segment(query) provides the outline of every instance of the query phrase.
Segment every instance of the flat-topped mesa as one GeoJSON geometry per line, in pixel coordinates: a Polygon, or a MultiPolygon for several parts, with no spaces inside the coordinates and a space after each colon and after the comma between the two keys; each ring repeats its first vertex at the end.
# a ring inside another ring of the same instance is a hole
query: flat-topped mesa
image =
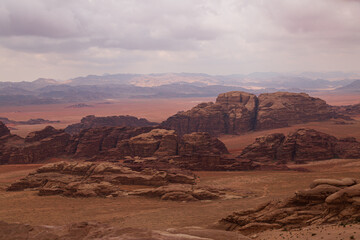
{"type": "Polygon", "coordinates": [[[0,122],[0,137],[8,135],[10,135],[10,131],[3,122],[0,122]]]}
{"type": "Polygon", "coordinates": [[[270,129],[289,126],[290,125],[314,121],[323,121],[337,116],[334,109],[324,101],[318,98],[314,98],[304,93],[295,93],[281,92],[262,94],[257,97],[251,93],[234,91],[220,94],[217,98],[215,103],[201,103],[190,110],[185,112],[180,112],[164,121],[161,126],[166,128],[173,129],[181,136],[188,133],[195,132],[207,132],[215,136],[223,134],[240,134],[255,130],[270,129]]]}
{"type": "Polygon", "coordinates": [[[93,115],[90,115],[83,118],[82,118],[80,123],[72,124],[65,128],[65,131],[70,134],[77,134],[81,132],[81,130],[93,128],[106,127],[140,127],[155,126],[159,124],[157,123],[151,122],[146,119],[142,118],[138,118],[133,116],[126,115],[101,117],[97,117],[93,115]]]}
{"type": "Polygon", "coordinates": [[[322,121],[327,120],[336,116],[331,106],[327,104],[324,100],[317,98],[310,97],[308,94],[302,93],[277,92],[273,93],[260,94],[258,98],[259,102],[256,123],[256,130],[269,129],[283,127],[301,123],[316,121],[322,121]]]}
{"type": "Polygon", "coordinates": [[[206,132],[215,136],[222,134],[241,134],[253,130],[255,124],[257,104],[257,98],[255,95],[243,92],[233,92],[224,93],[219,95],[215,103],[201,103],[190,110],[185,112],[180,112],[164,121],[160,126],[176,130],[177,134],[181,136],[188,133],[197,132],[206,132]]]}

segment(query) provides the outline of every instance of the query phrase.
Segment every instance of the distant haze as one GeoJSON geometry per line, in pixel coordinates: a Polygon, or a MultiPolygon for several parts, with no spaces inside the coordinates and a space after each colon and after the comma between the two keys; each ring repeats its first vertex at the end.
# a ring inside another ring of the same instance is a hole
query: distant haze
{"type": "Polygon", "coordinates": [[[74,1],[60,0],[0,0],[0,81],[28,81],[43,77],[65,80],[81,75],[111,73],[200,72],[211,74],[247,74],[253,72],[293,72],[314,71],[321,72],[332,71],[359,72],[360,52],[360,0],[354,0],[215,0],[78,0],[74,1]]]}

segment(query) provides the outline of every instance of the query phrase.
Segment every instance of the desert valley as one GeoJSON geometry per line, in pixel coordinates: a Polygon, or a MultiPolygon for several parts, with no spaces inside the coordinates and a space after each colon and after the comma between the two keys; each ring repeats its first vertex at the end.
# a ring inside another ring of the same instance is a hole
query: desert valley
{"type": "Polygon", "coordinates": [[[6,125],[1,123],[0,167],[1,215],[0,239],[356,239],[360,234],[358,222],[360,217],[359,207],[360,137],[360,123],[359,98],[319,93],[332,104],[303,93],[278,92],[256,95],[244,92],[235,91],[220,94],[215,100],[211,98],[187,98],[172,100],[154,99],[145,101],[140,99],[123,100],[109,104],[95,101],[75,104],[53,104],[1,107],[2,117],[8,119],[6,125]],[[37,122],[25,120],[41,118],[37,122]]]}
{"type": "Polygon", "coordinates": [[[150,0],[0,0],[0,240],[356,240],[360,239],[360,0],[354,0],[150,0]]]}

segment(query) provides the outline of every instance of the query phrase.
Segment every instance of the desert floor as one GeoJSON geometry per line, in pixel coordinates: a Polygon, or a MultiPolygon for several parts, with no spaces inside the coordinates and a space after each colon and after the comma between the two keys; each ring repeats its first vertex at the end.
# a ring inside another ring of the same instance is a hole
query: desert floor
{"type": "MultiPolygon", "coordinates": [[[[0,219],[9,222],[19,222],[34,225],[59,225],[84,221],[96,221],[108,223],[114,226],[156,229],[160,230],[174,227],[193,226],[210,226],[222,218],[235,211],[254,207],[259,204],[272,199],[281,199],[291,195],[297,190],[306,188],[316,178],[338,178],[351,177],[360,179],[360,159],[349,160],[334,159],[303,165],[295,165],[311,170],[307,172],[297,172],[293,171],[281,172],[262,171],[240,172],[196,172],[200,179],[200,185],[221,189],[233,197],[224,200],[193,202],[175,202],[139,197],[99,198],[79,198],[75,199],[57,196],[39,197],[34,191],[12,192],[5,192],[6,186],[39,167],[42,164],[26,165],[0,165],[0,219]]],[[[96,107],[79,109],[65,108],[69,105],[48,105],[25,107],[0,107],[0,116],[15,120],[26,120],[30,118],[41,118],[63,121],[54,127],[62,128],[71,123],[78,122],[84,116],[91,114],[102,116],[128,114],[159,122],[178,111],[188,109],[200,102],[216,100],[214,99],[201,99],[141,100],[131,100],[124,102],[109,104],[86,103],[96,107]]],[[[237,153],[257,137],[268,133],[279,132],[287,133],[299,128],[305,127],[312,128],[340,137],[355,137],[360,141],[360,117],[356,117],[354,121],[346,121],[346,125],[338,125],[335,120],[319,123],[309,123],[278,129],[250,133],[240,136],[220,136],[222,140],[232,153],[237,153]]],[[[286,231],[282,230],[276,230],[264,232],[251,237],[258,239],[360,239],[360,225],[329,225],[320,227],[313,226],[299,230],[286,231]]],[[[18,130],[11,132],[24,136],[31,131],[43,128],[44,125],[23,126],[17,125],[18,130]]],[[[358,103],[352,98],[353,103],[358,103]]]]}

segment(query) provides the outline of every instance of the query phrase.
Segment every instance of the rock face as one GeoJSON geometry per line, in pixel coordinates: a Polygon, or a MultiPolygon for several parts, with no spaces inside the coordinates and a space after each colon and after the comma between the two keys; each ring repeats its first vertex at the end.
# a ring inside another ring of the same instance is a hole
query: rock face
{"type": "Polygon", "coordinates": [[[152,122],[150,122],[143,118],[138,119],[138,118],[131,116],[125,115],[127,116],[115,116],[99,117],[95,117],[94,115],[90,115],[81,119],[81,122],[76,124],[69,125],[69,126],[65,128],[65,132],[66,132],[73,135],[73,134],[77,134],[81,132],[81,130],[93,128],[106,127],[142,127],[155,126],[159,124],[152,122]]]}
{"type": "Polygon", "coordinates": [[[246,147],[241,154],[240,158],[258,161],[261,162],[274,162],[285,163],[290,162],[301,163],[309,161],[325,160],[335,158],[360,158],[360,143],[354,138],[350,138],[338,139],[333,136],[311,129],[299,129],[285,137],[282,133],[276,133],[261,137],[256,139],[254,143],[246,147]]]}
{"type": "Polygon", "coordinates": [[[70,135],[65,133],[63,130],[57,130],[51,127],[47,127],[43,130],[31,133],[24,139],[18,136],[9,134],[4,136],[0,138],[0,164],[32,163],[42,162],[44,160],[51,157],[66,155],[67,153],[67,147],[70,142],[70,135]]]}
{"type": "Polygon", "coordinates": [[[10,134],[10,131],[3,122],[0,122],[0,137],[6,136],[10,134]]]}
{"type": "Polygon", "coordinates": [[[118,239],[125,240],[193,240],[221,240],[225,239],[230,240],[248,240],[250,239],[238,233],[197,227],[172,228],[165,231],[160,231],[131,228],[118,228],[110,226],[106,224],[91,222],[74,223],[61,226],[33,226],[25,224],[15,223],[7,223],[0,220],[0,240],[76,240],[89,240],[93,239],[100,240],[118,239]]]}
{"type": "Polygon", "coordinates": [[[254,129],[255,119],[256,119],[257,99],[255,95],[243,92],[227,92],[229,93],[220,94],[215,103],[203,103],[186,112],[181,112],[169,118],[161,124],[162,127],[173,129],[181,136],[188,133],[197,132],[206,132],[212,135],[229,134],[240,134],[254,129]]]}
{"type": "Polygon", "coordinates": [[[307,122],[327,120],[335,116],[332,110],[331,106],[327,105],[326,102],[318,98],[314,98],[304,93],[298,93],[278,92],[276,93],[268,93],[259,95],[258,99],[259,103],[256,125],[257,130],[277,128],[307,122]]]}
{"type": "Polygon", "coordinates": [[[188,133],[195,132],[206,132],[212,135],[229,134],[241,134],[249,131],[285,127],[294,124],[303,123],[313,121],[322,121],[338,116],[334,111],[332,107],[326,104],[326,102],[320,99],[311,97],[304,93],[295,93],[281,92],[266,94],[262,94],[257,97],[255,95],[243,92],[227,92],[219,95],[215,103],[203,103],[186,112],[180,112],[164,121],[160,126],[170,129],[174,129],[181,136],[188,133]]]}
{"type": "Polygon", "coordinates": [[[100,154],[104,154],[110,150],[115,149],[119,142],[137,136],[137,135],[151,131],[154,128],[150,127],[142,127],[138,128],[128,127],[103,127],[99,128],[94,128],[82,130],[80,134],[73,137],[73,143],[70,149],[70,153],[75,155],[75,157],[86,157],[90,158],[100,154]]]}
{"type": "Polygon", "coordinates": [[[294,228],[317,224],[336,223],[344,223],[343,224],[360,221],[360,184],[354,179],[345,178],[341,180],[331,179],[319,179],[314,181],[308,189],[296,192],[293,196],[286,200],[269,202],[258,207],[259,208],[234,213],[225,218],[220,221],[220,226],[227,230],[235,230],[247,235],[270,229],[283,228],[289,229],[294,228]]]}

